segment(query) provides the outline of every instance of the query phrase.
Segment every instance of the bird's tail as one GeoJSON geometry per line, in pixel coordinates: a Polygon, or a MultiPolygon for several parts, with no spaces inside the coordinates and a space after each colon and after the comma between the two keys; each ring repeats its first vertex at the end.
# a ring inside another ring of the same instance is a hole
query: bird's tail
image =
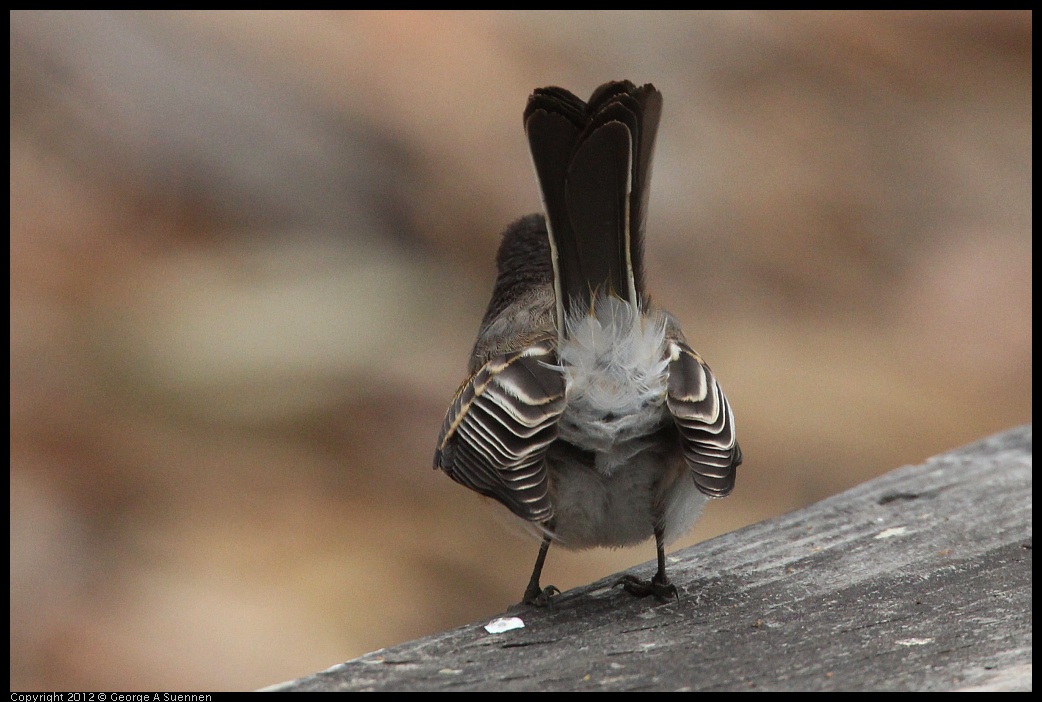
{"type": "Polygon", "coordinates": [[[662,95],[650,84],[639,87],[628,81],[615,81],[598,87],[587,104],[567,90],[553,86],[536,90],[530,98],[523,117],[549,229],[554,268],[559,328],[574,312],[587,312],[597,293],[610,293],[641,307],[646,303],[643,269],[643,242],[653,150],[662,106],[662,95]]]}

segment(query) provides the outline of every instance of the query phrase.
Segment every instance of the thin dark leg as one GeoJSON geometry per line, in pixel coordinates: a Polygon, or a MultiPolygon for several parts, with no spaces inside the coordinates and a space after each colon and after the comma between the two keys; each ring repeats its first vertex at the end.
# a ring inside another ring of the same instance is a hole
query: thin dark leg
{"type": "Polygon", "coordinates": [[[665,553],[663,539],[663,534],[661,529],[657,529],[655,533],[656,541],[658,565],[658,569],[656,574],[653,578],[653,582],[669,585],[669,580],[665,568],[665,553]]]}
{"type": "Polygon", "coordinates": [[[549,605],[552,596],[561,592],[554,586],[549,586],[544,589],[540,587],[540,579],[545,560],[551,541],[550,536],[545,536],[540,548],[530,580],[524,594],[522,603],[541,607],[549,605]]]}
{"type": "Polygon", "coordinates": [[[652,595],[664,600],[676,598],[679,603],[679,595],[677,589],[670,581],[666,573],[665,562],[665,549],[663,539],[663,532],[661,528],[656,528],[655,533],[657,551],[658,569],[650,581],[640,579],[632,575],[626,575],[619,581],[629,593],[639,597],[645,597],[652,595]]]}

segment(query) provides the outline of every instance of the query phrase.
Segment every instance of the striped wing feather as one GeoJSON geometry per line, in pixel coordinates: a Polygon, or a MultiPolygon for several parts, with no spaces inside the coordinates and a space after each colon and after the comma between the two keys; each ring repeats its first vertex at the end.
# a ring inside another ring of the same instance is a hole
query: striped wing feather
{"type": "Polygon", "coordinates": [[[565,407],[565,381],[561,372],[547,365],[557,363],[552,344],[548,341],[534,344],[522,350],[491,359],[459,389],[444,421],[433,466],[442,469],[454,480],[503,504],[519,517],[536,522],[546,521],[554,515],[549,496],[545,457],[549,446],[557,437],[557,422],[565,407]]]}
{"type": "Polygon", "coordinates": [[[695,483],[700,490],[711,497],[724,497],[731,492],[735,484],[736,470],[742,459],[741,450],[736,440],[733,414],[725,396],[708,366],[692,349],[682,342],[672,342],[671,347],[671,358],[667,391],[667,406],[679,431],[684,457],[694,476],[695,483]]]}

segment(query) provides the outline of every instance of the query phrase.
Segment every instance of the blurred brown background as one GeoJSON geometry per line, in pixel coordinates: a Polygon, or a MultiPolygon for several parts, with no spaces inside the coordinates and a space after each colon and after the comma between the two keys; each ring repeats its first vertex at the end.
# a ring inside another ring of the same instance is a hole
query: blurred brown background
{"type": "MultiPolygon", "coordinates": [[[[560,84],[583,96],[608,78],[655,82],[666,97],[653,182],[647,256],[651,289],[712,365],[732,401],[745,457],[734,496],[716,503],[682,546],[797,508],[904,464],[1031,420],[1031,13],[165,13],[11,12],[11,689],[250,689],[310,673],[371,650],[497,614],[519,599],[538,549],[476,496],[430,469],[434,442],[491,288],[498,235],[512,218],[540,209],[520,120],[527,96],[537,85],[560,84]]],[[[544,581],[566,589],[654,557],[651,543],[630,550],[550,553],[544,581]]]]}

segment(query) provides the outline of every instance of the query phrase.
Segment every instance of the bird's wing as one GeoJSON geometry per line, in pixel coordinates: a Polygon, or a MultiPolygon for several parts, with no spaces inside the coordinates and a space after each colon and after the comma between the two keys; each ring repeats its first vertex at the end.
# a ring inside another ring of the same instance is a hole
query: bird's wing
{"type": "Polygon", "coordinates": [[[670,349],[669,375],[666,400],[669,411],[679,431],[684,456],[699,490],[711,497],[724,497],[731,492],[735,484],[736,470],[743,457],[736,439],[733,413],[725,396],[707,364],[685,342],[671,341],[670,349]]]}
{"type": "Polygon", "coordinates": [[[445,418],[434,459],[434,467],[443,470],[454,480],[503,504],[515,514],[529,521],[542,522],[554,516],[548,490],[546,455],[549,446],[557,437],[557,422],[565,407],[565,379],[555,365],[557,361],[553,343],[549,340],[533,344],[519,351],[492,358],[459,388],[445,418]]]}

